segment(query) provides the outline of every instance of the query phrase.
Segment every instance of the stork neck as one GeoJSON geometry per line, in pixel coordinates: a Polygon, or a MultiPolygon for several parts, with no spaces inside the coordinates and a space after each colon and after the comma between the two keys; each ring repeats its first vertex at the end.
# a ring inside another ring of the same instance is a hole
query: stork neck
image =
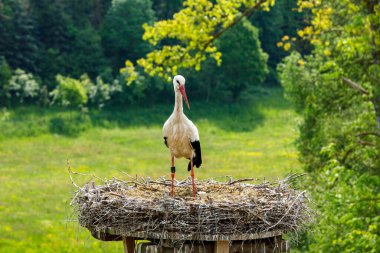
{"type": "Polygon", "coordinates": [[[174,113],[180,115],[183,113],[183,101],[182,96],[180,92],[176,91],[175,94],[175,100],[174,113]]]}

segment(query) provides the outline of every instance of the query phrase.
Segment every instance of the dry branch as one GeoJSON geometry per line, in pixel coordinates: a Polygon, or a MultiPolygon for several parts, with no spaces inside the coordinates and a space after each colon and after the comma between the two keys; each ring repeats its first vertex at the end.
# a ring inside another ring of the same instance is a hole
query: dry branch
{"type": "Polygon", "coordinates": [[[369,95],[369,92],[364,88],[360,85],[349,79],[350,78],[343,77],[342,80],[352,88],[366,95],[369,95]]]}

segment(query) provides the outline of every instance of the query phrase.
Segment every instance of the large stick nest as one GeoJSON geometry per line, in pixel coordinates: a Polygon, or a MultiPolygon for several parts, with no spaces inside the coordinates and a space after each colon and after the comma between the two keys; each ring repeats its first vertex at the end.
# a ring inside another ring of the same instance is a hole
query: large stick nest
{"type": "Polygon", "coordinates": [[[213,180],[196,181],[198,193],[196,201],[192,198],[192,187],[190,179],[176,183],[175,192],[175,198],[169,197],[170,181],[162,178],[155,181],[142,179],[126,181],[115,179],[106,181],[101,185],[96,186],[92,183],[87,184],[76,192],[72,202],[78,214],[80,225],[89,229],[92,233],[109,232],[120,235],[137,235],[161,237],[155,239],[167,239],[169,235],[182,235],[181,239],[212,238],[227,238],[254,239],[248,235],[279,231],[283,233],[297,231],[311,219],[311,211],[304,191],[299,191],[290,187],[289,182],[296,176],[290,176],[284,180],[274,183],[247,184],[253,179],[231,180],[220,182],[213,180]]]}

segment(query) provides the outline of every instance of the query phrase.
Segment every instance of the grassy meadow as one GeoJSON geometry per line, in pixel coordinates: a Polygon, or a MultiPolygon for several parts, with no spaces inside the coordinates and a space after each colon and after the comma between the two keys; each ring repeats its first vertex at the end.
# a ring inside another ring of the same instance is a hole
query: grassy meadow
{"type": "MultiPolygon", "coordinates": [[[[91,237],[88,231],[78,226],[69,205],[74,189],[69,179],[66,163],[68,159],[74,171],[93,174],[103,178],[124,177],[120,170],[132,175],[155,178],[165,175],[169,176],[170,166],[169,153],[162,140],[161,127],[173,109],[173,104],[162,104],[145,108],[135,107],[109,109],[100,111],[92,110],[85,113],[61,109],[25,107],[0,111],[0,252],[122,252],[121,242],[101,242],[91,237]]],[[[265,178],[273,180],[299,170],[294,143],[297,133],[296,129],[298,118],[294,111],[284,99],[279,88],[260,93],[252,101],[238,104],[218,104],[198,102],[191,103],[191,111],[185,109],[185,113],[199,128],[204,162],[201,168],[194,171],[197,178],[207,178],[226,175],[230,175],[236,178],[247,177],[265,178]]],[[[189,176],[187,169],[187,160],[178,160],[176,164],[177,170],[177,179],[184,179],[189,176]]],[[[74,176],[75,181],[80,185],[89,180],[90,176],[74,176]]]]}

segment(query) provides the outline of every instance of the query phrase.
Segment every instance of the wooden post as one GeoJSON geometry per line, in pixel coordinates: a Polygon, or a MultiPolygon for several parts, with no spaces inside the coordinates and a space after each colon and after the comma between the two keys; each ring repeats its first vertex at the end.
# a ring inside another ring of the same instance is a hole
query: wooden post
{"type": "Polygon", "coordinates": [[[229,241],[215,241],[214,246],[214,253],[229,253],[229,241]]]}
{"type": "Polygon", "coordinates": [[[135,251],[135,238],[131,237],[125,237],[123,236],[124,253],[134,253],[135,251]]]}

